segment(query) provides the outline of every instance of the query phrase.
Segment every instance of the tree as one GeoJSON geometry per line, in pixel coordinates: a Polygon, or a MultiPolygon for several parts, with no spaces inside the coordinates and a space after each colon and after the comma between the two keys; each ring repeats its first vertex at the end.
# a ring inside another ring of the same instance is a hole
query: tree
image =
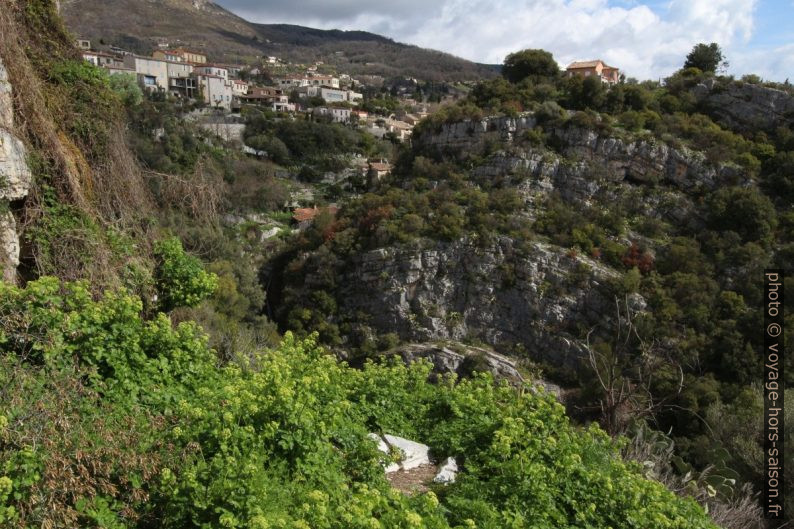
{"type": "Polygon", "coordinates": [[[692,68],[697,68],[704,72],[714,73],[720,70],[725,70],[729,65],[724,56],[720,47],[717,43],[708,44],[698,43],[687,56],[683,69],[692,68]]]}
{"type": "Polygon", "coordinates": [[[541,79],[556,78],[560,72],[559,67],[551,53],[541,49],[527,49],[508,55],[503,65],[502,74],[507,80],[513,83],[517,83],[527,78],[536,79],[541,79]]]}

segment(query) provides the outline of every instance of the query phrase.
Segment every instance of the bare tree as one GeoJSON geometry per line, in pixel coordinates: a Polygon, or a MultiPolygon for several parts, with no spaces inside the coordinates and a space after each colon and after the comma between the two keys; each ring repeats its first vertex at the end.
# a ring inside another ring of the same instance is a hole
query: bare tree
{"type": "Polygon", "coordinates": [[[681,392],[683,385],[683,369],[668,354],[664,354],[656,341],[646,341],[639,333],[630,310],[628,296],[624,298],[622,310],[620,300],[616,295],[615,299],[616,319],[615,337],[609,342],[592,343],[591,338],[597,327],[593,327],[587,335],[586,344],[588,362],[596,377],[601,395],[599,402],[602,426],[611,435],[621,434],[631,420],[652,417],[673,395],[669,395],[662,399],[657,399],[652,391],[655,375],[664,367],[669,367],[677,371],[679,380],[676,394],[681,392]]]}

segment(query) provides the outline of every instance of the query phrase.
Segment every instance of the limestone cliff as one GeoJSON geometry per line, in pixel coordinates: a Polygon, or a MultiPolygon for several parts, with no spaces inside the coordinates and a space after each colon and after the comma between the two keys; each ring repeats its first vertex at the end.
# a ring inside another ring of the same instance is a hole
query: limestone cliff
{"type": "Polygon", "coordinates": [[[780,126],[791,126],[794,122],[794,97],[791,92],[746,82],[719,82],[713,78],[697,85],[692,92],[705,108],[718,122],[731,129],[747,132],[762,130],[771,130],[780,126]]]}
{"type": "Polygon", "coordinates": [[[527,253],[518,250],[514,241],[505,237],[483,248],[469,239],[448,243],[422,242],[412,245],[374,250],[355,257],[340,281],[338,295],[343,313],[367,315],[356,323],[381,333],[395,332],[404,340],[422,342],[443,339],[460,340],[476,338],[510,352],[528,351],[534,359],[575,366],[583,346],[574,336],[575,324],[593,325],[610,312],[611,300],[600,289],[614,274],[607,268],[585,257],[568,255],[562,249],[542,243],[532,243],[527,253]]]}
{"type": "Polygon", "coordinates": [[[13,107],[13,89],[8,79],[7,70],[0,59],[0,269],[4,281],[16,282],[16,269],[19,264],[20,246],[17,221],[11,205],[22,200],[28,195],[31,183],[31,172],[27,163],[27,150],[24,144],[15,134],[13,107]]]}
{"type": "MultiPolygon", "coordinates": [[[[437,340],[480,341],[495,347],[498,351],[527,356],[550,365],[577,368],[585,348],[584,337],[591,328],[607,334],[614,328],[616,286],[623,274],[598,257],[594,258],[544,240],[523,241],[503,235],[487,243],[470,234],[460,240],[445,242],[423,239],[355,254],[334,270],[337,278],[334,295],[339,310],[335,322],[350,326],[353,336],[372,336],[394,333],[403,341],[421,343],[437,340]]],[[[543,147],[527,139],[537,124],[534,114],[526,113],[516,117],[497,117],[448,124],[415,137],[414,149],[465,166],[472,185],[487,186],[490,181],[506,182],[519,192],[525,207],[517,214],[532,219],[541,218],[550,199],[560,200],[574,208],[596,207],[604,210],[628,204],[634,215],[696,230],[705,225],[697,199],[727,183],[748,185],[752,182],[744,170],[732,164],[712,165],[703,154],[679,145],[674,147],[647,135],[607,134],[568,124],[546,129],[550,138],[543,147]]],[[[304,298],[329,272],[319,257],[303,282],[304,298]]],[[[652,252],[658,243],[630,230],[615,242],[627,248],[639,239],[652,252]]],[[[629,311],[645,311],[646,301],[636,293],[628,298],[629,311]]]]}

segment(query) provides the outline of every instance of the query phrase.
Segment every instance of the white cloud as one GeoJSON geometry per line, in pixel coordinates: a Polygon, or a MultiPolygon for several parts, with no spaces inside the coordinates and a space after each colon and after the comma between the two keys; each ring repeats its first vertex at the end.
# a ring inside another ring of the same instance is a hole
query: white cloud
{"type": "Polygon", "coordinates": [[[287,21],[326,28],[361,29],[383,34],[401,41],[441,50],[478,62],[501,63],[508,53],[525,48],[543,48],[552,52],[562,65],[574,60],[600,58],[619,67],[631,76],[643,79],[664,77],[681,67],[687,53],[699,42],[718,42],[732,64],[731,72],[738,74],[754,72],[778,81],[794,74],[790,49],[785,47],[770,53],[747,51],[747,44],[753,33],[753,18],[758,0],[670,0],[655,10],[634,1],[582,0],[392,0],[311,0],[303,2],[271,1],[265,6],[254,0],[219,0],[224,4],[261,22],[287,21]]]}

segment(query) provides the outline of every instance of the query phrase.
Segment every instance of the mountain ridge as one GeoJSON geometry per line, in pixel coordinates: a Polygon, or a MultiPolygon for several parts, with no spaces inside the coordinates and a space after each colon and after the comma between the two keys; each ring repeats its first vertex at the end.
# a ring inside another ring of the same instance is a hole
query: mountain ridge
{"type": "Polygon", "coordinates": [[[68,0],[61,3],[61,12],[68,26],[76,35],[103,44],[113,44],[137,53],[148,54],[160,44],[187,46],[206,52],[212,61],[257,64],[263,56],[274,56],[297,63],[312,63],[321,61],[346,73],[376,75],[387,77],[414,77],[425,80],[463,81],[492,77],[495,73],[494,66],[478,64],[446,53],[397,42],[390,38],[364,31],[325,30],[289,24],[265,24],[249,22],[213,2],[194,0],[68,0]]]}

